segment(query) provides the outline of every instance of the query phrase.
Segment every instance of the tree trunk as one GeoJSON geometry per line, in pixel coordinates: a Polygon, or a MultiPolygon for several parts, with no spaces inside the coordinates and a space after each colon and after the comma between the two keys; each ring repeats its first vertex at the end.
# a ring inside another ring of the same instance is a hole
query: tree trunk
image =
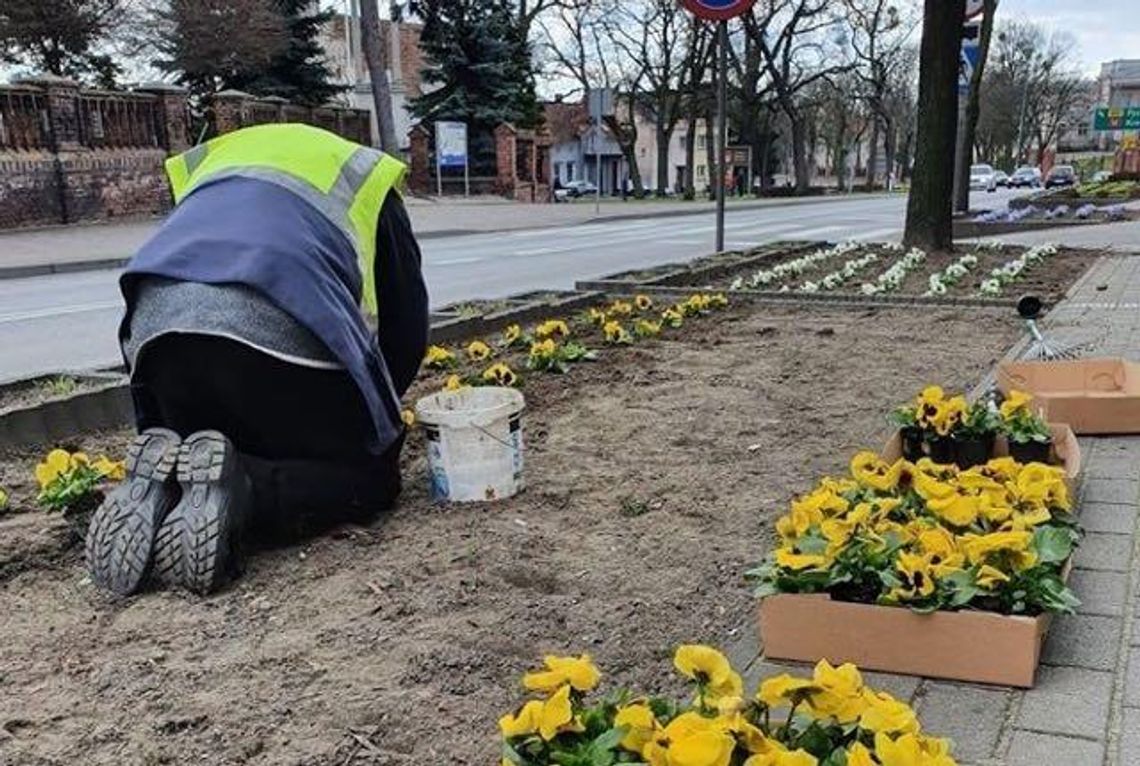
{"type": "Polygon", "coordinates": [[[880,130],[880,122],[878,116],[872,116],[872,129],[870,140],[867,166],[866,167],[866,187],[867,191],[874,191],[876,179],[876,167],[878,159],[879,140],[880,130]]]}
{"type": "Polygon", "coordinates": [[[656,152],[656,164],[655,197],[665,197],[669,182],[669,157],[670,143],[672,136],[672,129],[665,125],[659,120],[655,130],[657,143],[656,152]]]}
{"type": "Polygon", "coordinates": [[[965,0],[925,0],[924,23],[921,43],[917,132],[915,142],[915,172],[908,202],[904,244],[931,250],[950,250],[953,244],[952,229],[952,212],[958,97],[957,84],[965,0]]]}
{"type": "Polygon", "coordinates": [[[687,133],[685,157],[684,197],[687,201],[695,198],[695,185],[694,176],[696,133],[698,120],[695,108],[690,108],[686,121],[687,133]]]}
{"type": "Polygon", "coordinates": [[[795,181],[796,194],[807,194],[809,190],[811,179],[807,153],[807,134],[805,122],[797,110],[786,110],[791,126],[793,162],[795,181]]]}
{"type": "Polygon", "coordinates": [[[379,36],[380,32],[378,9],[378,0],[362,0],[361,11],[362,47],[369,73],[378,128],[381,149],[390,154],[398,154],[400,146],[396,136],[390,86],[387,74],[387,68],[379,36]]]}
{"type": "Polygon", "coordinates": [[[980,114],[980,91],[993,31],[997,4],[997,0],[984,0],[984,13],[979,35],[979,58],[971,79],[970,88],[962,124],[961,151],[958,158],[957,176],[959,180],[955,193],[955,212],[966,213],[969,208],[969,178],[977,132],[977,126],[980,114]]]}
{"type": "Polygon", "coordinates": [[[884,122],[885,171],[886,170],[885,186],[889,187],[894,174],[897,149],[897,134],[896,127],[892,119],[886,118],[884,122]]]}

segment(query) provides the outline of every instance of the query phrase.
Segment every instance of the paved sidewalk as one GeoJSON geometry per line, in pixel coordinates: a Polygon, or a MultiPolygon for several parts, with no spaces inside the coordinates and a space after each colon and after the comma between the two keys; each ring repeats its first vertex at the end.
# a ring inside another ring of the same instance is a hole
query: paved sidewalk
{"type": "MultiPolygon", "coordinates": [[[[581,200],[565,204],[520,204],[497,198],[437,201],[423,198],[408,198],[407,204],[416,234],[421,238],[578,225],[590,222],[706,214],[711,216],[716,206],[707,200],[689,202],[673,200],[624,202],[612,199],[603,201],[597,215],[593,202],[581,200]]],[[[159,225],[161,218],[150,218],[0,232],[0,278],[115,267],[131,256],[159,225]]],[[[727,204],[730,211],[774,207],[855,201],[892,196],[881,194],[859,194],[787,199],[733,199],[727,204]]]]}
{"type": "MultiPolygon", "coordinates": [[[[1140,766],[1140,472],[1140,436],[1104,438],[1081,437],[1083,476],[1078,496],[1078,511],[1087,535],[1076,556],[1070,583],[1083,602],[1076,615],[1056,617],[1048,637],[1035,689],[1029,691],[868,672],[868,682],[913,703],[927,731],[954,739],[956,757],[962,766],[1140,766]]],[[[1140,360],[1140,257],[1113,257],[1100,260],[1048,317],[1043,330],[1051,340],[1092,344],[1087,353],[1121,355],[1140,360]]],[[[747,687],[776,672],[803,672],[802,666],[769,662],[758,656],[755,629],[747,623],[729,652],[738,666],[746,666],[747,687]]]]}

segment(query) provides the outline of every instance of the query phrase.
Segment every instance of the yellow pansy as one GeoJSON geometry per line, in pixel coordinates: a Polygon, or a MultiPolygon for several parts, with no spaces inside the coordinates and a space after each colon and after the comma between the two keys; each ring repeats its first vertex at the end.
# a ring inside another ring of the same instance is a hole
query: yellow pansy
{"type": "Polygon", "coordinates": [[[566,322],[561,320],[546,320],[538,325],[535,329],[535,335],[540,338],[549,338],[558,335],[562,337],[567,337],[570,333],[569,328],[566,322]]]}
{"type": "Polygon", "coordinates": [[[626,732],[620,744],[622,748],[634,753],[640,754],[642,750],[651,739],[658,728],[658,724],[652,710],[644,703],[635,703],[618,708],[614,720],[614,726],[626,728],[626,732]]]}
{"type": "Polygon", "coordinates": [[[415,413],[410,409],[405,408],[401,412],[401,419],[405,426],[410,427],[415,424],[415,413]]]}
{"type": "Polygon", "coordinates": [[[510,324],[503,330],[503,342],[509,346],[518,342],[522,335],[522,331],[520,325],[516,324],[510,324]]]}
{"type": "Polygon", "coordinates": [[[53,449],[47,455],[44,461],[37,465],[34,472],[41,489],[45,488],[63,473],[71,469],[71,456],[67,451],[60,449],[53,449]]]}
{"type": "Polygon", "coordinates": [[[961,537],[961,546],[971,563],[985,563],[986,558],[992,554],[1006,552],[1017,554],[1027,553],[1032,539],[1032,533],[1025,531],[1004,531],[984,535],[968,534],[961,537]]]}
{"type": "Polygon", "coordinates": [[[9,497],[7,492],[2,488],[0,488],[0,512],[4,511],[8,507],[9,501],[9,497]]]}
{"type": "Polygon", "coordinates": [[[856,742],[847,750],[846,757],[846,766],[878,766],[878,762],[873,759],[871,752],[862,743],[856,742]]]}
{"type": "Polygon", "coordinates": [[[658,335],[661,329],[661,323],[655,322],[644,319],[638,319],[634,325],[634,330],[635,334],[641,337],[650,337],[658,335]]]}
{"type": "Polygon", "coordinates": [[[538,725],[544,705],[543,701],[533,700],[527,702],[516,715],[507,714],[501,717],[499,721],[500,731],[505,738],[509,738],[532,735],[538,732],[538,725]]]}
{"type": "Polygon", "coordinates": [[[876,454],[870,451],[864,451],[856,454],[850,464],[850,470],[853,477],[863,485],[881,492],[892,491],[897,487],[906,462],[900,459],[891,464],[884,461],[876,454]]]}
{"type": "Polygon", "coordinates": [[[793,502],[791,511],[778,519],[776,523],[777,532],[785,539],[796,539],[807,533],[812,527],[820,524],[823,520],[824,516],[818,505],[802,502],[793,502]]]}
{"type": "Polygon", "coordinates": [[[673,328],[681,327],[683,323],[683,315],[678,309],[670,307],[663,311],[661,316],[663,323],[673,328]]]}
{"type": "Polygon", "coordinates": [[[721,725],[694,712],[686,712],[676,717],[646,744],[641,754],[649,766],[729,766],[736,743],[735,739],[721,725]]]}
{"type": "Polygon", "coordinates": [[[648,295],[640,294],[634,297],[634,304],[639,311],[647,311],[653,307],[653,301],[648,295]]]}
{"type": "Polygon", "coordinates": [[[811,709],[820,717],[834,717],[841,725],[857,721],[866,706],[863,696],[863,682],[861,674],[853,664],[847,663],[835,667],[825,660],[821,660],[816,666],[813,673],[813,681],[821,690],[810,697],[811,709]]]}
{"type": "Polygon", "coordinates": [[[480,340],[475,340],[468,344],[465,349],[466,355],[473,361],[483,361],[489,358],[493,353],[492,348],[480,340]]]}
{"type": "Polygon", "coordinates": [[[811,692],[816,692],[821,690],[812,680],[808,679],[797,678],[785,673],[763,680],[757,693],[757,698],[769,707],[774,708],[784,704],[792,704],[794,697],[799,698],[806,697],[811,692]]]}
{"type": "Polygon", "coordinates": [[[618,321],[611,320],[606,322],[603,327],[603,331],[606,341],[612,343],[620,343],[629,341],[629,334],[618,321]]]}
{"type": "Polygon", "coordinates": [[[1019,474],[1021,470],[1021,465],[1011,457],[1004,456],[994,458],[990,460],[983,466],[979,466],[974,469],[991,477],[1000,482],[1005,482],[1015,479],[1019,474]]]}
{"type": "Polygon", "coordinates": [[[120,481],[126,478],[126,466],[125,461],[113,461],[105,456],[99,456],[90,466],[104,477],[113,481],[120,481]]]}
{"type": "Polygon", "coordinates": [[[615,300],[610,306],[607,312],[614,315],[628,315],[632,313],[634,307],[628,302],[619,300],[615,300]]]}
{"type": "Polygon", "coordinates": [[[920,730],[916,714],[910,706],[883,692],[872,692],[868,690],[864,695],[866,706],[859,719],[859,727],[874,732],[882,732],[890,734],[916,734],[920,730]]]}
{"type": "Polygon", "coordinates": [[[549,741],[561,733],[568,731],[582,731],[583,727],[574,718],[570,696],[571,688],[568,684],[563,686],[542,704],[541,712],[538,716],[538,733],[544,740],[549,741]]]}
{"type": "Polygon", "coordinates": [[[741,678],[732,668],[726,657],[718,651],[705,645],[682,645],[677,650],[674,657],[674,665],[679,672],[698,683],[712,699],[727,696],[740,696],[743,688],[741,678]]]}
{"type": "Polygon", "coordinates": [[[792,548],[782,547],[776,551],[775,559],[777,564],[787,569],[797,571],[827,567],[830,563],[828,558],[821,554],[807,554],[799,553],[792,548]]]}
{"type": "Polygon", "coordinates": [[[548,339],[541,341],[532,344],[528,355],[533,359],[550,359],[556,354],[557,346],[553,339],[548,339]]]}
{"type": "MultiPolygon", "coordinates": [[[[751,723],[739,712],[728,714],[724,711],[724,707],[718,700],[718,706],[720,713],[718,720],[725,730],[731,732],[739,743],[748,753],[767,753],[773,751],[778,743],[768,738],[761,729],[751,723]]],[[[738,698],[731,698],[742,706],[744,701],[738,698]]]]}
{"type": "Polygon", "coordinates": [[[467,387],[459,375],[453,374],[447,377],[444,386],[444,391],[457,391],[467,387]]]}
{"type": "Polygon", "coordinates": [[[766,754],[760,754],[752,756],[744,762],[744,766],[818,766],[818,759],[803,750],[788,751],[782,750],[766,754]]]}
{"type": "Polygon", "coordinates": [[[977,586],[985,590],[993,590],[997,585],[1008,582],[1012,579],[1006,574],[994,567],[989,565],[981,565],[975,579],[977,586]]]}
{"type": "Polygon", "coordinates": [[[1002,418],[1007,420],[1021,410],[1026,409],[1032,400],[1032,396],[1022,391],[1016,390],[1011,390],[1000,406],[1000,413],[1002,418]]]}
{"type": "Polygon", "coordinates": [[[567,684],[578,691],[589,691],[596,687],[601,675],[588,654],[577,657],[567,657],[548,655],[543,658],[545,669],[524,674],[523,684],[527,690],[549,692],[567,684]]]}
{"type": "Polygon", "coordinates": [[[430,345],[427,350],[424,360],[425,367],[434,368],[443,368],[453,366],[456,362],[455,354],[446,348],[436,345],[430,345]]]}
{"type": "Polygon", "coordinates": [[[875,737],[875,753],[882,766],[955,766],[955,762],[948,753],[939,748],[929,749],[925,747],[927,741],[915,734],[905,734],[895,739],[884,733],[877,733],[875,737]]]}
{"type": "Polygon", "coordinates": [[[500,363],[493,365],[483,372],[482,376],[483,380],[501,386],[511,387],[515,385],[518,380],[517,375],[505,364],[500,363]]]}
{"type": "Polygon", "coordinates": [[[600,326],[606,322],[608,318],[607,313],[603,310],[595,308],[590,308],[587,313],[590,323],[600,326]]]}
{"type": "Polygon", "coordinates": [[[979,497],[968,493],[966,489],[960,486],[954,486],[951,493],[944,497],[927,499],[927,507],[935,515],[946,522],[955,526],[964,527],[971,525],[976,521],[981,510],[981,501],[979,497]]]}
{"type": "Polygon", "coordinates": [[[902,581],[898,587],[892,588],[889,595],[891,599],[898,601],[906,601],[924,598],[932,594],[936,586],[928,558],[904,551],[899,554],[896,564],[896,576],[902,581]]]}
{"type": "Polygon", "coordinates": [[[728,306],[729,302],[727,296],[723,293],[717,293],[708,296],[708,306],[716,308],[722,308],[728,306]]]}

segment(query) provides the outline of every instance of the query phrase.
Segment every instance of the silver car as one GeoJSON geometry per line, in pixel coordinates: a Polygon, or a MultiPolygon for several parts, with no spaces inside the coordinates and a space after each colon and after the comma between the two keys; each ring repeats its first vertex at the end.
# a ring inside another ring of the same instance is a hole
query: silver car
{"type": "Polygon", "coordinates": [[[985,164],[977,164],[970,167],[970,190],[984,190],[988,192],[992,192],[996,191],[997,185],[997,177],[995,169],[991,165],[985,164]]]}

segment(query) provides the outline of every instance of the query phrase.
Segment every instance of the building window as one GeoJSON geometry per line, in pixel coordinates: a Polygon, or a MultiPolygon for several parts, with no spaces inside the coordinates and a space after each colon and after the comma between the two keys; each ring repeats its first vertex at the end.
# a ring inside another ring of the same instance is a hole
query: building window
{"type": "Polygon", "coordinates": [[[706,165],[696,165],[696,178],[700,180],[706,180],[706,165]]]}
{"type": "Polygon", "coordinates": [[[571,161],[566,163],[566,181],[575,180],[575,163],[571,161]]]}
{"type": "Polygon", "coordinates": [[[703,134],[698,136],[697,141],[697,149],[702,151],[706,149],[706,138],[703,134]]]}

